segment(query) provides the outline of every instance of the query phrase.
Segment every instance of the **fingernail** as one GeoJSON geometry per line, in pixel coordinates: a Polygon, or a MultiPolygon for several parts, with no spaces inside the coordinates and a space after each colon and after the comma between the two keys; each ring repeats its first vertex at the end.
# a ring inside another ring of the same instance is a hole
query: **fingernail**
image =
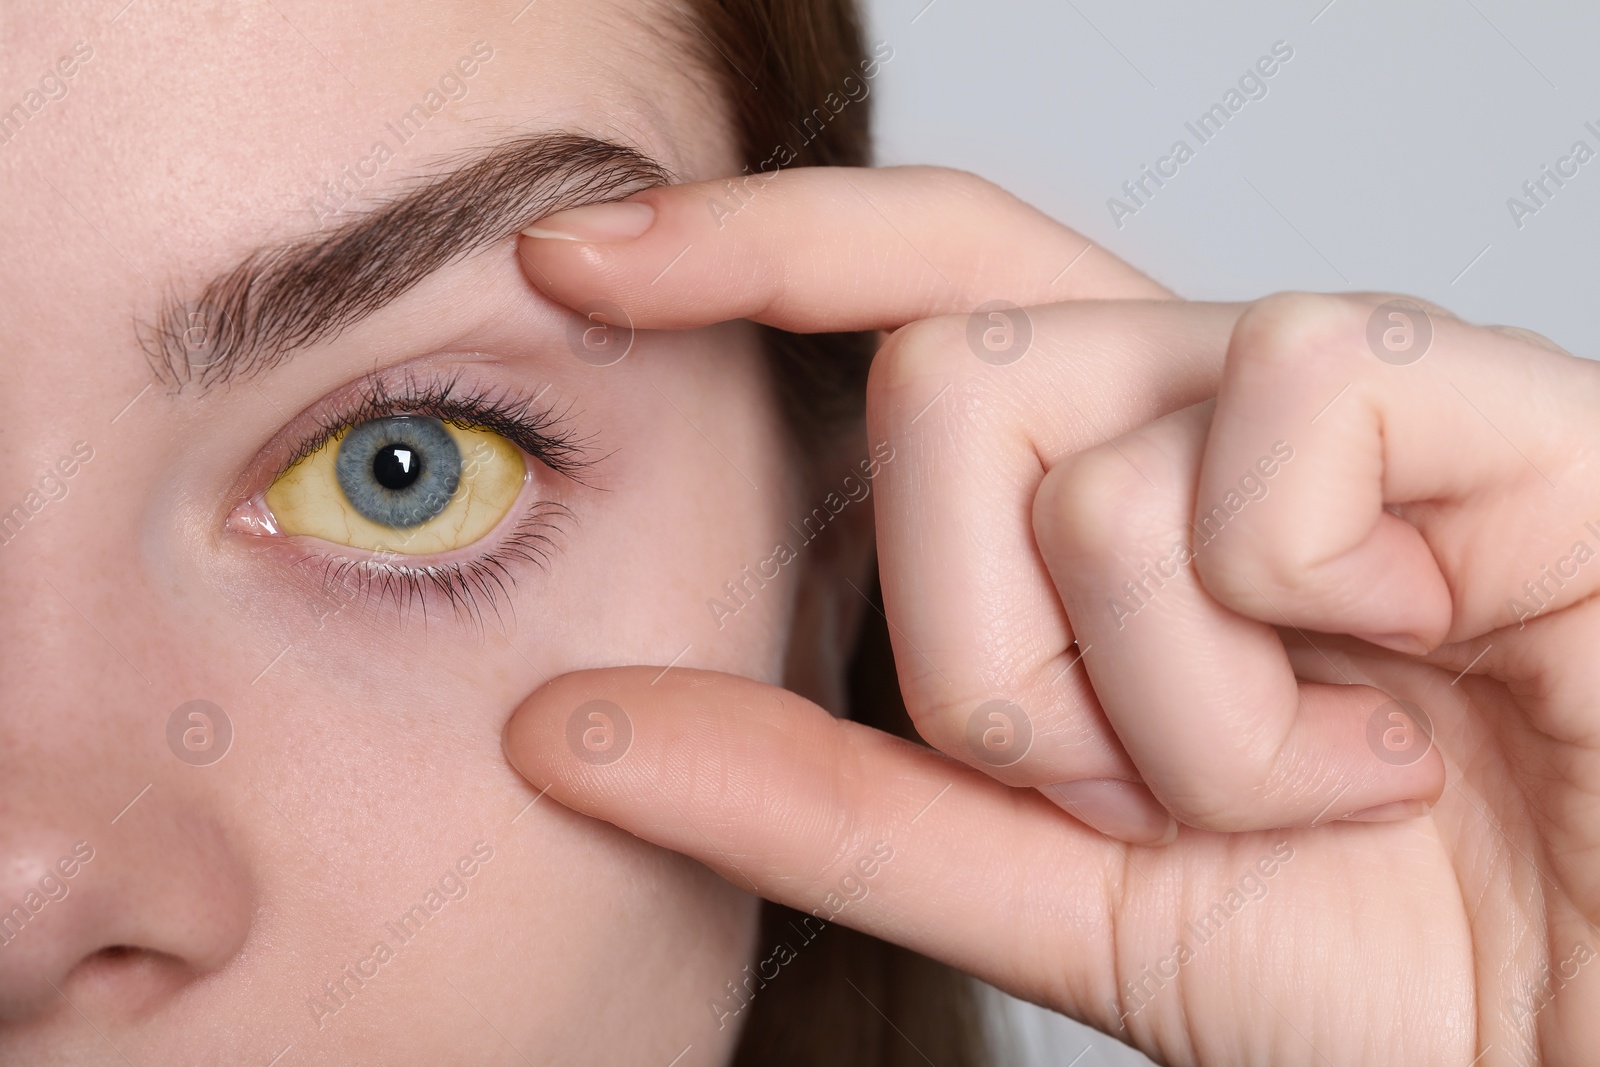
{"type": "Polygon", "coordinates": [[[1143,784],[1111,779],[1091,779],[1039,786],[1038,790],[1051,801],[1087,825],[1107,836],[1133,844],[1163,846],[1175,841],[1179,823],[1154,798],[1143,784]]]}
{"type": "Polygon", "coordinates": [[[1414,655],[1423,655],[1429,651],[1428,646],[1419,638],[1413,635],[1400,633],[1390,634],[1363,634],[1352,635],[1359,639],[1403,654],[1414,655]]]}
{"type": "Polygon", "coordinates": [[[520,231],[528,237],[586,242],[608,243],[625,241],[641,236],[652,224],[656,214],[650,205],[638,202],[622,201],[583,206],[562,211],[545,217],[520,231]]]}
{"type": "Polygon", "coordinates": [[[1432,808],[1429,803],[1419,800],[1402,800],[1383,804],[1357,811],[1341,817],[1340,821],[1369,822],[1373,823],[1403,821],[1415,818],[1427,813],[1432,808]]]}

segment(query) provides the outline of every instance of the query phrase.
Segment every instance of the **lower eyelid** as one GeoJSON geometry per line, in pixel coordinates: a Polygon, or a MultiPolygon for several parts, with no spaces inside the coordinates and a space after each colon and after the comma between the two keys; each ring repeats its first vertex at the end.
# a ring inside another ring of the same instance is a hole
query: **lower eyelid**
{"type": "Polygon", "coordinates": [[[484,539],[447,554],[428,557],[370,553],[311,538],[275,536],[257,542],[263,549],[280,555],[313,605],[314,626],[321,630],[324,618],[352,606],[373,610],[391,601],[401,616],[419,608],[427,618],[447,606],[454,615],[481,620],[485,608],[498,612],[501,602],[509,597],[524,569],[548,570],[575,516],[564,503],[540,498],[535,491],[537,480],[528,480],[502,527],[484,539]]]}

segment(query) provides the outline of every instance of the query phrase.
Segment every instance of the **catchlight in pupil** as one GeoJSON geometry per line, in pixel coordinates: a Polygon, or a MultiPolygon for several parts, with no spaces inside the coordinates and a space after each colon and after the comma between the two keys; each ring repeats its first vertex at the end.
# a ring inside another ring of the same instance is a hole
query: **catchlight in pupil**
{"type": "Polygon", "coordinates": [[[392,490],[405,489],[418,479],[421,467],[413,451],[402,445],[388,445],[378,451],[373,462],[373,473],[381,485],[392,490]]]}
{"type": "Polygon", "coordinates": [[[435,418],[404,416],[371,420],[352,427],[339,445],[335,469],[342,490],[350,504],[364,517],[380,525],[403,529],[421,525],[444,511],[458,487],[462,463],[461,450],[443,422],[435,418]]]}

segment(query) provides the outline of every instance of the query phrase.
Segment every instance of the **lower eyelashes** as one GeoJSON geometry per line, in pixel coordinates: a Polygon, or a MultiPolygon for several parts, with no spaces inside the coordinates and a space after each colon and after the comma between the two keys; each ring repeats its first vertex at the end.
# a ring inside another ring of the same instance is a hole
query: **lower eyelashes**
{"type": "Polygon", "coordinates": [[[420,607],[426,617],[431,606],[443,601],[457,616],[480,620],[485,605],[498,615],[500,602],[515,584],[517,563],[546,566],[570,512],[563,504],[535,501],[491,551],[468,560],[427,563],[399,562],[408,558],[396,555],[356,558],[334,554],[306,556],[301,562],[319,567],[322,598],[331,611],[319,613],[319,618],[348,604],[380,604],[390,600],[401,613],[420,607]]]}
{"type": "Polygon", "coordinates": [[[494,610],[516,581],[520,562],[547,567],[571,511],[556,499],[566,482],[583,485],[582,474],[591,467],[586,448],[568,426],[570,408],[534,407],[544,390],[534,395],[466,390],[455,375],[420,381],[407,375],[396,388],[376,377],[363,383],[355,402],[332,401],[301,418],[314,424],[302,433],[297,422],[283,432],[304,442],[266,488],[234,511],[226,524],[232,531],[273,538],[292,537],[284,546],[302,550],[298,565],[320,571],[320,598],[333,606],[392,599],[401,610],[420,607],[425,615],[440,597],[458,614],[481,619],[485,603],[494,610]]]}

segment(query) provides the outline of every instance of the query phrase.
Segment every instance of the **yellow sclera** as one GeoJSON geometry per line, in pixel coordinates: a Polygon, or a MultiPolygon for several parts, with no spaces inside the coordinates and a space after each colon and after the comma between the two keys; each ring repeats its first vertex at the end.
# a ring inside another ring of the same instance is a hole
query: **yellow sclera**
{"type": "Polygon", "coordinates": [[[347,430],[340,432],[279,476],[266,491],[263,499],[280,533],[307,536],[371,552],[422,555],[442,554],[466,547],[490,533],[512,508],[529,473],[523,453],[503,436],[486,430],[444,424],[462,454],[459,484],[450,501],[438,515],[414,527],[400,529],[375,523],[356,510],[341,488],[334,465],[347,430]]]}

